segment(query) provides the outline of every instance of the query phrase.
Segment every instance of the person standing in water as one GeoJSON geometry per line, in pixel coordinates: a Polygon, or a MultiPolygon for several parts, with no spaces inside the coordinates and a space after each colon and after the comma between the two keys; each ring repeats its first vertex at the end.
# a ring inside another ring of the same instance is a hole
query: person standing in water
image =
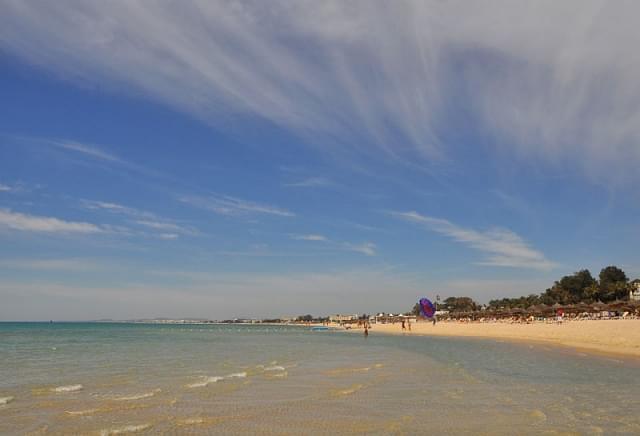
{"type": "Polygon", "coordinates": [[[369,325],[365,324],[364,331],[364,336],[365,338],[368,337],[369,333],[368,330],[368,326],[369,325]]]}

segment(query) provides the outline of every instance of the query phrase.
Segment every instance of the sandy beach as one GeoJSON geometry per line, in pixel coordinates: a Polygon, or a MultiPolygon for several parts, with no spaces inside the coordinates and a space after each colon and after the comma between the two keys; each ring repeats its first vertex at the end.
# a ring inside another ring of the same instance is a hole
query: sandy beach
{"type": "Polygon", "coordinates": [[[435,326],[430,322],[419,322],[411,324],[411,331],[401,329],[401,323],[391,324],[373,324],[369,334],[383,333],[388,334],[425,335],[486,338],[522,341],[542,342],[594,352],[636,357],[640,357],[640,320],[635,319],[630,320],[602,320],[568,321],[561,324],[541,323],[523,324],[502,322],[484,323],[438,322],[435,326]]]}

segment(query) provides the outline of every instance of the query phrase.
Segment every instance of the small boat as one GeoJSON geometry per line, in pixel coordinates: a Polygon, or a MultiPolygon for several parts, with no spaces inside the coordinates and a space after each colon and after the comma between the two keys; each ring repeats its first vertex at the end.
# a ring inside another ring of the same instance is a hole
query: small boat
{"type": "Polygon", "coordinates": [[[313,331],[326,331],[330,330],[330,328],[326,326],[314,326],[310,329],[313,331]]]}

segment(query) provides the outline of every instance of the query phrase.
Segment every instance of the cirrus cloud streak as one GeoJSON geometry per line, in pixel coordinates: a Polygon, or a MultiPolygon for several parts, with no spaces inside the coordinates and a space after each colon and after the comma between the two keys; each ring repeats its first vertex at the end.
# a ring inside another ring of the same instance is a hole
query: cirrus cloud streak
{"type": "Polygon", "coordinates": [[[225,195],[198,196],[190,195],[180,197],[179,201],[192,206],[203,209],[208,210],[220,215],[233,216],[244,216],[257,214],[270,215],[284,217],[295,217],[294,213],[284,209],[271,205],[263,204],[225,195]]]}
{"type": "Polygon", "coordinates": [[[425,216],[413,211],[408,212],[391,212],[392,216],[424,226],[430,230],[448,237],[456,241],[467,245],[489,256],[477,264],[489,266],[526,268],[545,270],[551,269],[557,265],[546,258],[544,254],[532,248],[518,235],[508,229],[496,228],[484,231],[475,230],[458,226],[444,219],[425,216]]]}
{"type": "MultiPolygon", "coordinates": [[[[238,113],[260,117],[323,145],[336,144],[368,152],[373,148],[387,157],[441,159],[452,155],[442,136],[450,124],[451,102],[462,102],[474,125],[488,135],[490,146],[511,156],[535,156],[550,164],[561,163],[609,178],[632,177],[634,172],[610,171],[611,163],[635,168],[640,161],[640,89],[635,72],[639,70],[637,17],[640,4],[629,2],[571,1],[506,2],[344,1],[260,2],[194,1],[187,4],[167,2],[149,4],[132,1],[88,2],[81,4],[71,1],[42,2],[4,1],[0,24],[0,48],[73,78],[122,88],[122,84],[214,124],[232,122],[238,113]]],[[[112,158],[71,142],[66,147],[95,157],[112,158]]]]}
{"type": "Polygon", "coordinates": [[[68,221],[52,217],[32,215],[15,212],[9,209],[0,209],[0,228],[4,227],[12,230],[32,232],[53,233],[77,233],[82,234],[101,233],[107,231],[105,228],[88,222],[68,221]]]}

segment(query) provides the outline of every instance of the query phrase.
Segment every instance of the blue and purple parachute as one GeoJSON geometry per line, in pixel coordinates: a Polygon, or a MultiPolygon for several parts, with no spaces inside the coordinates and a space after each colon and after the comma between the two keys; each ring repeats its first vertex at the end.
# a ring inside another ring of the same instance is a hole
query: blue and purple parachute
{"type": "Polygon", "coordinates": [[[433,304],[429,299],[425,298],[421,298],[419,301],[420,311],[420,313],[423,317],[428,318],[433,318],[435,314],[436,310],[434,305],[433,304]]]}

